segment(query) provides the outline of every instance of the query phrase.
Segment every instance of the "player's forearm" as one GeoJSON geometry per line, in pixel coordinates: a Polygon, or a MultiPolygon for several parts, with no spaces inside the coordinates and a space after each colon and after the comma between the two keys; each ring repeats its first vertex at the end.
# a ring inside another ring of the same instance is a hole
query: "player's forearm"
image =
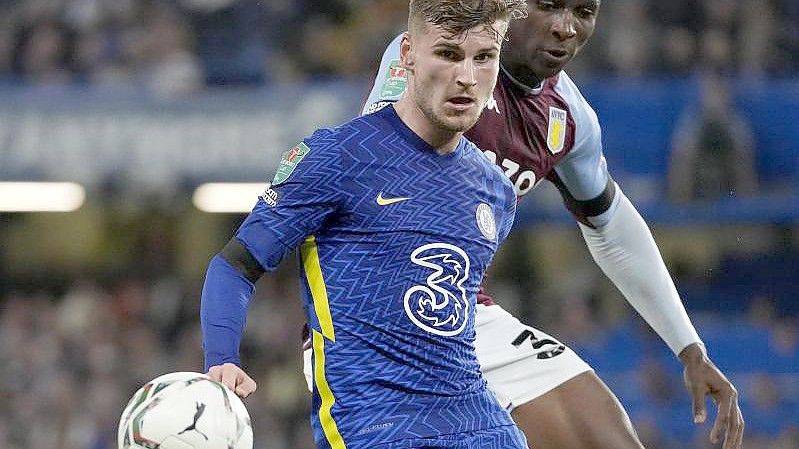
{"type": "Polygon", "coordinates": [[[210,262],[203,287],[200,312],[205,362],[205,370],[212,366],[218,365],[228,362],[240,365],[239,350],[241,338],[245,325],[249,301],[254,291],[254,286],[240,271],[235,268],[221,255],[216,255],[210,262]]]}
{"type": "Polygon", "coordinates": [[[579,225],[592,255],[599,266],[623,294],[628,301],[667,344],[676,356],[689,345],[701,341],[687,314],[649,229],[643,219],[623,193],[618,192],[618,208],[608,223],[595,229],[579,225]]]}

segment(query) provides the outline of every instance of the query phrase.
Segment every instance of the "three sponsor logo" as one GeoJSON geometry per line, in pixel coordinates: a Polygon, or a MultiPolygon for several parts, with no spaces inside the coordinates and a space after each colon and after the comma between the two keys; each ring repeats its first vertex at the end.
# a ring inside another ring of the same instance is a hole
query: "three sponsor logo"
{"type": "Polygon", "coordinates": [[[413,251],[410,257],[412,263],[431,270],[423,285],[415,285],[406,291],[404,297],[404,308],[407,315],[416,326],[432,334],[448,337],[460,334],[466,327],[470,314],[469,304],[464,284],[468,280],[470,271],[470,260],[466,252],[457,246],[445,243],[430,243],[422,246],[413,251]]]}

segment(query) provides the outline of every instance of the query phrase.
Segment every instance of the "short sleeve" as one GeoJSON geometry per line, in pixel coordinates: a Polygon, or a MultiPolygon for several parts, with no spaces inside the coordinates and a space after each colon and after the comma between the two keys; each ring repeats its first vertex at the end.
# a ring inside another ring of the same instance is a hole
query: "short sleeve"
{"type": "Polygon", "coordinates": [[[576,127],[574,148],[555,168],[556,173],[571,195],[576,199],[582,201],[591,199],[602,193],[607,184],[609,177],[602,147],[602,133],[600,123],[594,110],[582,95],[577,87],[566,74],[562,73],[556,88],[559,94],[568,102],[576,127]]]}

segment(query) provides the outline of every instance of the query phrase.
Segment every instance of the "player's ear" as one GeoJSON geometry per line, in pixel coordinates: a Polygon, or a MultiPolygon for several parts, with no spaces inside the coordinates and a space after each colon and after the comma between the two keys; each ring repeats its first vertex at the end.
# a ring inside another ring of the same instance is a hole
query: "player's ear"
{"type": "Polygon", "coordinates": [[[406,31],[403,35],[400,45],[400,62],[402,67],[409,70],[413,68],[415,62],[413,53],[412,48],[410,34],[406,31]]]}

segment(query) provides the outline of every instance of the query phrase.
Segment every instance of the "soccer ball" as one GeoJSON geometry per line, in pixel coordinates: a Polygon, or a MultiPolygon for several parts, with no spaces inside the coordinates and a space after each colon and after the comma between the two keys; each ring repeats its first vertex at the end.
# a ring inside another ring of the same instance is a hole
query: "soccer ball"
{"type": "Polygon", "coordinates": [[[176,372],[160,376],[147,383],[134,394],[125,408],[119,422],[117,441],[119,449],[253,449],[253,436],[249,414],[238,396],[221,383],[212,380],[204,374],[189,372],[176,372]]]}

